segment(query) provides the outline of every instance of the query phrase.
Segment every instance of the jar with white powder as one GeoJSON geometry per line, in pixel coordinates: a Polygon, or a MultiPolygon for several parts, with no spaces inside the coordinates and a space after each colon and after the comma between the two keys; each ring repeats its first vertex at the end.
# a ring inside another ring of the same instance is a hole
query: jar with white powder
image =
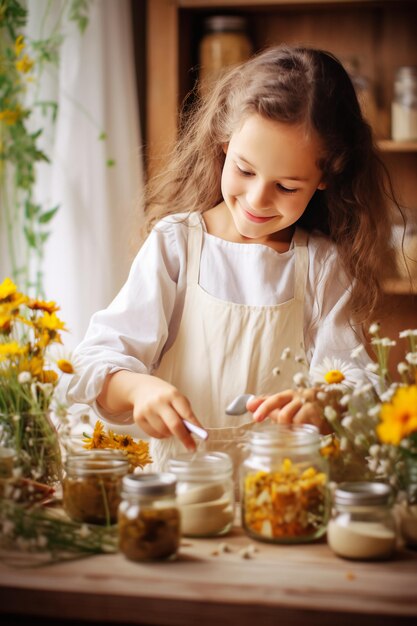
{"type": "Polygon", "coordinates": [[[327,537],[329,546],[337,555],[348,559],[361,560],[369,560],[388,559],[395,551],[397,540],[396,528],[392,508],[392,491],[389,485],[377,482],[367,482],[351,482],[341,483],[335,490],[332,516],[327,529],[327,537]]]}
{"type": "Polygon", "coordinates": [[[232,528],[234,517],[234,486],[232,477],[233,467],[232,459],[224,452],[209,452],[184,453],[169,461],[169,469],[177,478],[177,501],[181,515],[181,525],[182,535],[189,537],[205,537],[225,535],[232,528]]]}

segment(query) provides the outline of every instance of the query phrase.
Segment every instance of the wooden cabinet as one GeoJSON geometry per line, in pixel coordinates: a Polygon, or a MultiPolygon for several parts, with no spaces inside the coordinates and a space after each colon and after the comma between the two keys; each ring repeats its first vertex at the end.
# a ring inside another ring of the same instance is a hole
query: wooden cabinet
{"type": "MultiPolygon", "coordinates": [[[[176,135],[179,107],[198,79],[198,49],[204,18],[210,15],[231,14],[246,15],[255,50],[280,42],[305,44],[329,50],[344,62],[358,62],[360,72],[369,79],[377,110],[373,124],[385,162],[391,174],[400,203],[406,208],[409,220],[417,222],[417,142],[400,143],[390,140],[390,114],[395,72],[400,65],[417,65],[417,53],[416,0],[259,0],[226,1],[221,0],[148,0],[147,13],[147,77],[147,155],[149,172],[156,171],[161,157],[169,148],[176,135]]],[[[408,280],[395,275],[386,280],[387,300],[388,317],[394,332],[405,325],[417,327],[417,305],[411,293],[415,290],[408,280]]]]}

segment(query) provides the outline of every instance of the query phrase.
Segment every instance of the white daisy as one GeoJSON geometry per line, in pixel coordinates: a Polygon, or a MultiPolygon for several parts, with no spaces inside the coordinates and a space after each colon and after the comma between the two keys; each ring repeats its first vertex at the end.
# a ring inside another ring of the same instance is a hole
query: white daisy
{"type": "Polygon", "coordinates": [[[350,364],[337,358],[333,359],[325,357],[320,365],[311,368],[311,376],[314,384],[320,384],[325,386],[327,390],[335,390],[346,391],[354,385],[354,379],[352,375],[352,368],[350,364]]]}

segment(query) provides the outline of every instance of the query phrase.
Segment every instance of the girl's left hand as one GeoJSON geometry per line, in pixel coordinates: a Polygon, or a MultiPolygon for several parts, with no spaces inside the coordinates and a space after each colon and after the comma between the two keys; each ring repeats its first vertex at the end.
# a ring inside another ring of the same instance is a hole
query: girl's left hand
{"type": "Polygon", "coordinates": [[[261,422],[268,418],[279,424],[311,424],[317,427],[323,435],[332,432],[327,420],[323,418],[323,409],[316,400],[316,389],[307,389],[300,391],[289,389],[270,396],[257,396],[249,400],[247,404],[247,409],[253,413],[253,418],[255,422],[261,422]]]}

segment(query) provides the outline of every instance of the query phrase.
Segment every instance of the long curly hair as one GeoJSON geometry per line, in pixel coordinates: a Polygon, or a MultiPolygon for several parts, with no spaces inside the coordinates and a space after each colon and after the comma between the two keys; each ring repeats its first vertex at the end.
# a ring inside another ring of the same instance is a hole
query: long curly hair
{"type": "Polygon", "coordinates": [[[161,172],[148,183],[145,193],[145,205],[150,212],[148,223],[150,229],[163,215],[192,211],[205,212],[221,202],[221,176],[225,158],[223,146],[247,116],[256,113],[268,119],[291,124],[301,124],[318,132],[325,147],[325,153],[318,163],[327,189],[315,192],[298,224],[308,231],[319,230],[333,240],[337,246],[342,267],[352,279],[351,306],[353,319],[363,322],[373,318],[382,297],[381,277],[393,258],[390,242],[393,219],[392,203],[401,211],[395,199],[389,175],[374,144],[371,128],[364,118],[351,80],[340,62],[329,52],[310,48],[282,45],[266,49],[226,73],[214,86],[206,98],[197,98],[194,106],[182,115],[179,137],[161,172]]]}

